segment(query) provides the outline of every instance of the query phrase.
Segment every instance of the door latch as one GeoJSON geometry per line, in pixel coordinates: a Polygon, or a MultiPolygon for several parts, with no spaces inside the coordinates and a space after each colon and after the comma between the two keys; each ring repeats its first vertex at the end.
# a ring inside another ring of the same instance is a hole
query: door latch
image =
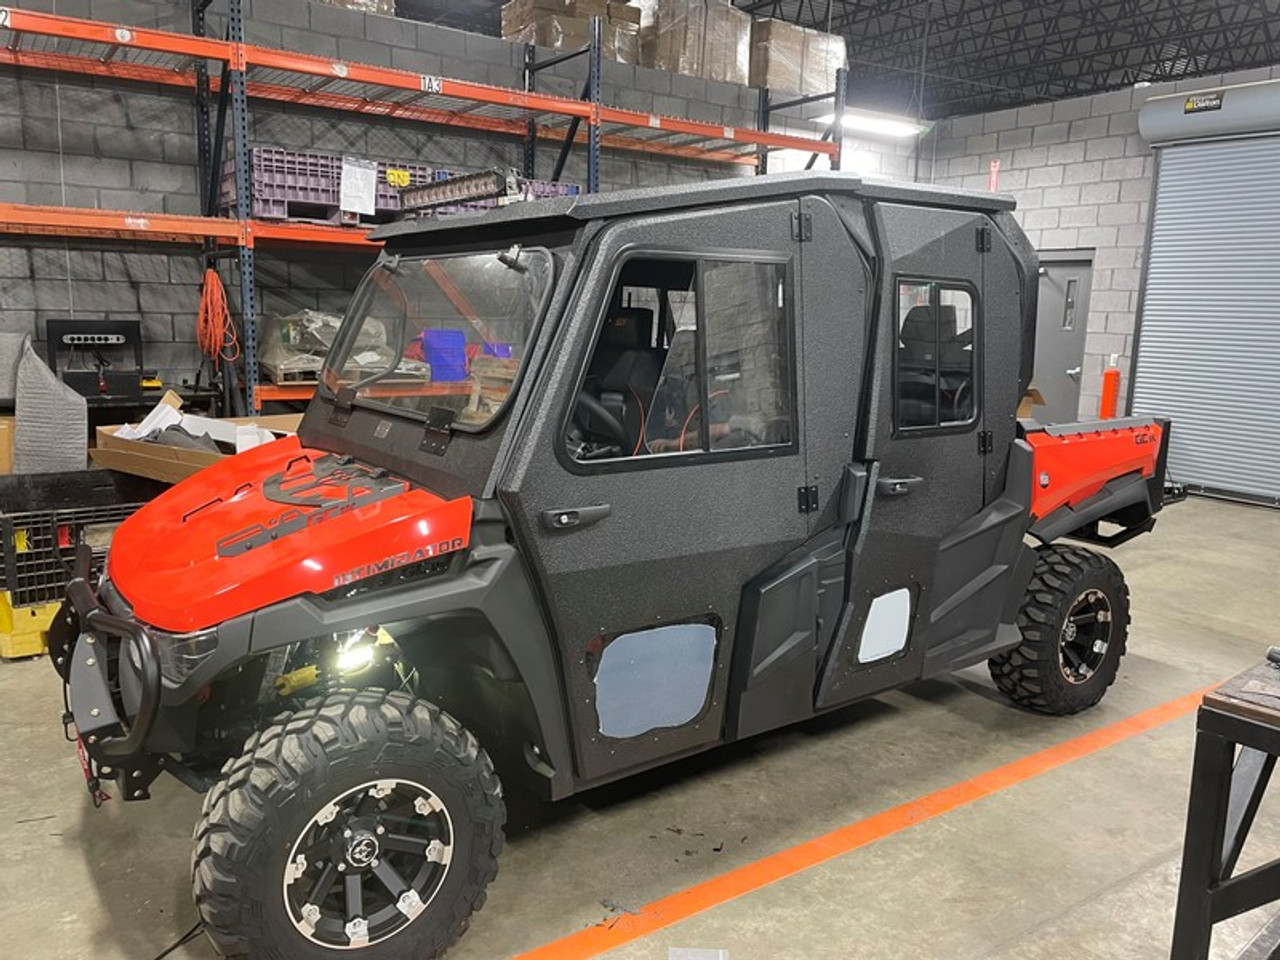
{"type": "Polygon", "coordinates": [[[1082,373],[1082,366],[1076,366],[1065,370],[1066,375],[1074,381],[1079,381],[1082,373]]]}
{"type": "Polygon", "coordinates": [[[539,515],[544,529],[553,532],[577,529],[593,524],[607,517],[612,512],[609,504],[584,507],[546,510],[539,515]]]}
{"type": "Polygon", "coordinates": [[[880,495],[890,497],[898,497],[908,495],[913,487],[923,482],[923,478],[918,476],[908,477],[886,477],[877,479],[877,491],[880,495]]]}

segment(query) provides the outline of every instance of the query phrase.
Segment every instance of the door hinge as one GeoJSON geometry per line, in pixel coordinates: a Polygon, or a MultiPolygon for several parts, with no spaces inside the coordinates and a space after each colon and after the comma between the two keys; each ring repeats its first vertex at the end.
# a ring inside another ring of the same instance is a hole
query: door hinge
{"type": "Polygon", "coordinates": [[[798,509],[799,513],[804,514],[815,512],[819,509],[819,494],[817,485],[807,486],[798,487],[797,491],[798,499],[798,509]]]}
{"type": "Polygon", "coordinates": [[[976,227],[976,252],[983,253],[989,252],[992,248],[992,240],[991,227],[984,225],[976,227]]]}
{"type": "Polygon", "coordinates": [[[978,441],[979,453],[983,455],[994,453],[994,441],[993,432],[989,430],[982,430],[977,433],[978,441]]]}
{"type": "Polygon", "coordinates": [[[337,391],[329,419],[330,426],[345,427],[349,421],[351,416],[355,394],[355,389],[349,386],[344,386],[337,391]]]}
{"type": "Polygon", "coordinates": [[[791,214],[791,223],[792,237],[793,241],[806,242],[811,241],[813,232],[812,223],[812,215],[807,212],[796,212],[791,214]]]}
{"type": "Polygon", "coordinates": [[[442,456],[447,452],[452,436],[452,423],[456,415],[454,409],[435,406],[428,411],[423,437],[418,448],[421,452],[429,453],[438,456],[442,456]]]}

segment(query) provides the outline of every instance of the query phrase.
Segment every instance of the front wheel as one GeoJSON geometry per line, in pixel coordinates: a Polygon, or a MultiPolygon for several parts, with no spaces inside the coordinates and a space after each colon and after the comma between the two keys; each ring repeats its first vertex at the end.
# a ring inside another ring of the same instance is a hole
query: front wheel
{"type": "Polygon", "coordinates": [[[1125,652],[1129,619],[1129,595],[1122,573],[1112,560],[1084,548],[1055,544],[1041,549],[1018,619],[1023,641],[1019,646],[988,661],[996,686],[1019,706],[1042,713],[1058,715],[1074,714],[1098,703],[1117,676],[1119,665],[1125,652]]]}
{"type": "Polygon", "coordinates": [[[354,949],[371,960],[437,957],[465,931],[470,915],[482,905],[503,844],[504,809],[500,784],[487,755],[469,732],[435,706],[402,693],[368,690],[337,693],[277,719],[247,742],[243,753],[224,766],[223,777],[207,795],[195,836],[193,883],[196,903],[213,944],[223,956],[288,960],[336,960],[354,949]]]}

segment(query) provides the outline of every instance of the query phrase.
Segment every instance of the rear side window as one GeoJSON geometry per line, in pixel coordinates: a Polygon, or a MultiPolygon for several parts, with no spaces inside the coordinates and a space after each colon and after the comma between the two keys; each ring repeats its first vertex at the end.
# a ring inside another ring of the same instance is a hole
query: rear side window
{"type": "Polygon", "coordinates": [[[903,430],[921,430],[967,424],[974,421],[977,407],[974,342],[977,325],[977,302],[970,289],[937,281],[923,280],[904,280],[899,282],[897,299],[896,406],[896,426],[903,430]]]}
{"type": "Polygon", "coordinates": [[[611,297],[576,404],[567,439],[569,451],[580,462],[742,450],[792,445],[796,431],[787,263],[666,257],[635,257],[626,263],[611,297]]]}

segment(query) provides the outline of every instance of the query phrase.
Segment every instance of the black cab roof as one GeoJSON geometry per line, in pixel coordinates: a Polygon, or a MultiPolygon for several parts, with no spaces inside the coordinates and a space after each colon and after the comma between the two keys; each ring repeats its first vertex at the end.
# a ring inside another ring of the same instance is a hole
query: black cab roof
{"type": "Polygon", "coordinates": [[[381,226],[374,231],[370,239],[398,244],[447,232],[474,234],[520,230],[540,231],[587,221],[668,210],[818,194],[843,194],[890,201],[990,212],[1014,209],[1016,201],[1009,195],[882,179],[841,172],[800,172],[726,178],[689,184],[643,188],[514,203],[477,216],[426,217],[407,219],[381,226]]]}

